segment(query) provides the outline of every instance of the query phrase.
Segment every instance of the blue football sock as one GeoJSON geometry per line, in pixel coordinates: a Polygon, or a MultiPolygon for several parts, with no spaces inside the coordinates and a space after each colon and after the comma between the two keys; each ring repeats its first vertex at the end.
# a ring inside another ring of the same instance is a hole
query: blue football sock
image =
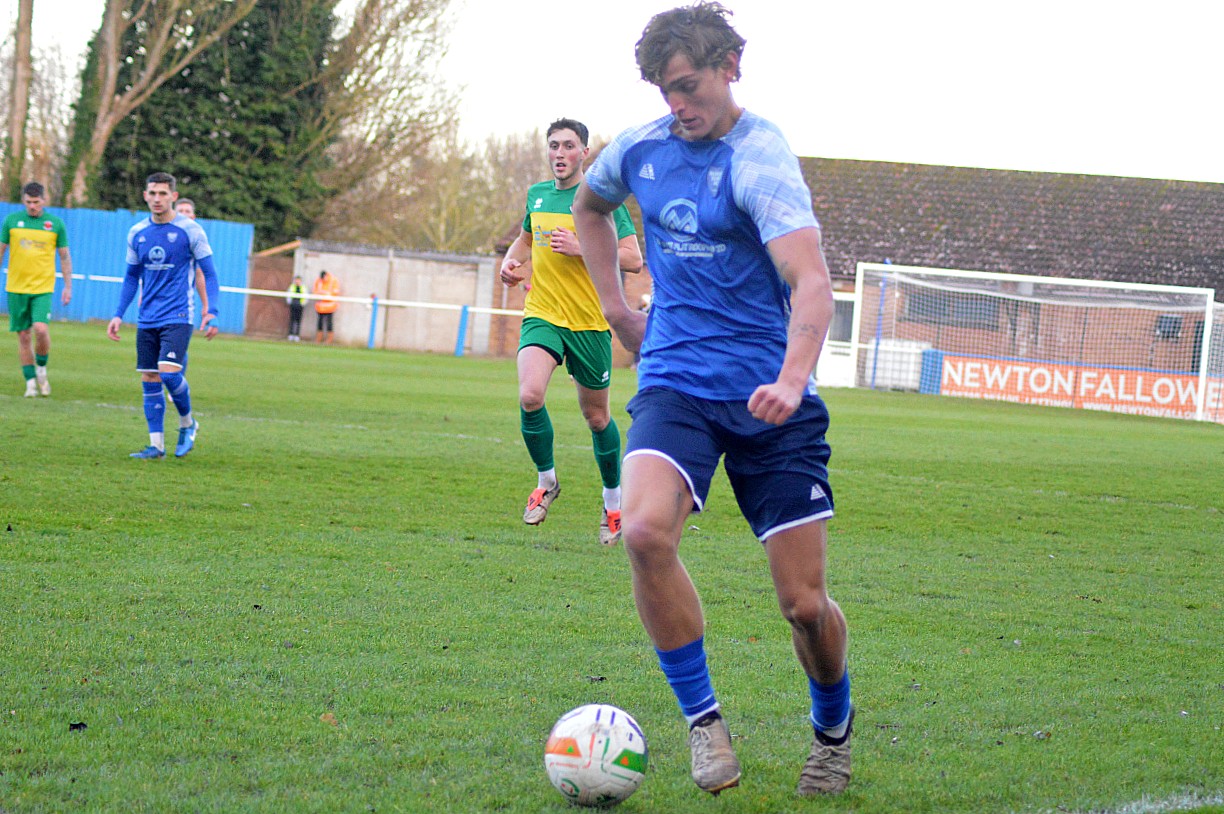
{"type": "Polygon", "coordinates": [[[190,390],[187,382],[182,372],[168,373],[162,372],[161,378],[180,416],[188,416],[191,412],[190,390]]]}
{"type": "Polygon", "coordinates": [[[714,694],[702,637],[689,644],[670,651],[656,650],[661,667],[679,703],[682,713],[690,725],[707,713],[717,710],[719,706],[714,694]]]}
{"type": "Polygon", "coordinates": [[[162,385],[161,381],[151,382],[142,381],[143,399],[144,412],[150,434],[164,432],[164,420],[165,402],[162,392],[162,385]]]}
{"type": "Polygon", "coordinates": [[[848,668],[839,681],[831,685],[820,684],[809,677],[809,687],[812,700],[811,721],[816,728],[834,737],[839,737],[845,733],[843,727],[848,721],[850,706],[850,679],[848,668]]]}

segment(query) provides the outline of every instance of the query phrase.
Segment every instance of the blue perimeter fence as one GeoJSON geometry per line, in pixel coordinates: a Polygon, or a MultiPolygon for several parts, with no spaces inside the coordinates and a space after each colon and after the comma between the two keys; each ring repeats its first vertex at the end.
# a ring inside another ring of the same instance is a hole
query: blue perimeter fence
{"type": "MultiPolygon", "coordinates": [[[[113,314],[126,266],[126,236],[132,226],[148,214],[126,210],[108,211],[46,207],[47,211],[60,217],[65,223],[73,265],[73,297],[66,307],[59,302],[63,279],[57,277],[52,306],[52,320],[88,321],[94,319],[109,320],[113,314]]],[[[221,331],[241,334],[245,329],[247,294],[225,288],[244,290],[247,284],[249,259],[253,248],[254,225],[201,218],[199,222],[208,235],[222,291],[218,305],[220,316],[215,323],[221,331]]],[[[14,211],[25,210],[21,204],[0,202],[0,221],[14,211]]],[[[134,303],[125,315],[127,321],[135,322],[136,308],[134,303]]],[[[7,298],[0,298],[0,313],[7,313],[7,298]]]]}

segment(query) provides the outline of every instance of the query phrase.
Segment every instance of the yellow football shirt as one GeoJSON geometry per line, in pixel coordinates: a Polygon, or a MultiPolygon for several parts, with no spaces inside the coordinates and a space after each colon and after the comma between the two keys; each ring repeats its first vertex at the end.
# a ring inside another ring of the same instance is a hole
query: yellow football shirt
{"type": "Polygon", "coordinates": [[[53,292],[55,283],[56,256],[58,248],[68,247],[67,234],[62,219],[45,212],[35,219],[22,210],[9,214],[0,228],[0,242],[8,245],[8,273],[6,291],[23,294],[39,294],[53,292]]]}
{"type": "MultiPolygon", "coordinates": [[[[554,252],[550,246],[551,233],[555,227],[575,231],[572,208],[578,185],[560,191],[552,180],[532,185],[528,191],[523,229],[532,235],[532,265],[531,288],[525,300],[524,316],[540,318],[554,325],[574,331],[606,331],[610,328],[603,316],[599,298],[581,257],[573,257],[554,252]]],[[[623,203],[614,213],[618,239],[635,234],[634,225],[623,203]]]]}

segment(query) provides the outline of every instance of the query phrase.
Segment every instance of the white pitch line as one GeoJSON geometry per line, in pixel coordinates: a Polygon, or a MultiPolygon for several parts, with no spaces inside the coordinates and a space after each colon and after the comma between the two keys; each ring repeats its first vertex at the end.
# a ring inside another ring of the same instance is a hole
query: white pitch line
{"type": "Polygon", "coordinates": [[[1043,814],[1166,814],[1170,812],[1186,811],[1209,806],[1216,806],[1224,804],[1224,792],[1207,795],[1188,794],[1159,799],[1144,797],[1115,808],[1080,810],[1073,811],[1062,808],[1054,810],[1044,810],[1043,814]]]}

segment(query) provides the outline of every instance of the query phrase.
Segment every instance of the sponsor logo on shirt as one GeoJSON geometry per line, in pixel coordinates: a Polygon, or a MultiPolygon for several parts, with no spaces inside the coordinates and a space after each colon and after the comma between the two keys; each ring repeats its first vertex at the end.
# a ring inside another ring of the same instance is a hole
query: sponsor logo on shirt
{"type": "Polygon", "coordinates": [[[52,222],[48,220],[49,221],[44,221],[43,226],[44,230],[49,231],[53,231],[54,227],[52,222]]]}
{"type": "Polygon", "coordinates": [[[699,221],[696,204],[689,199],[679,198],[668,202],[662,209],[659,220],[669,239],[659,241],[660,248],[665,252],[680,257],[711,257],[727,252],[726,243],[711,244],[698,241],[699,221]]]}
{"type": "Polygon", "coordinates": [[[694,239],[698,228],[698,220],[695,203],[687,199],[676,199],[667,203],[663,209],[660,218],[661,224],[673,239],[680,242],[689,242],[694,239]]]}
{"type": "MultiPolygon", "coordinates": [[[[147,259],[144,265],[147,270],[152,271],[164,271],[173,268],[173,264],[166,262],[166,252],[165,248],[159,245],[154,245],[148,252],[147,259]]],[[[143,236],[140,240],[144,240],[143,236]]]]}
{"type": "Polygon", "coordinates": [[[639,172],[639,177],[648,180],[655,180],[655,174],[653,166],[651,163],[644,164],[639,172]]]}

